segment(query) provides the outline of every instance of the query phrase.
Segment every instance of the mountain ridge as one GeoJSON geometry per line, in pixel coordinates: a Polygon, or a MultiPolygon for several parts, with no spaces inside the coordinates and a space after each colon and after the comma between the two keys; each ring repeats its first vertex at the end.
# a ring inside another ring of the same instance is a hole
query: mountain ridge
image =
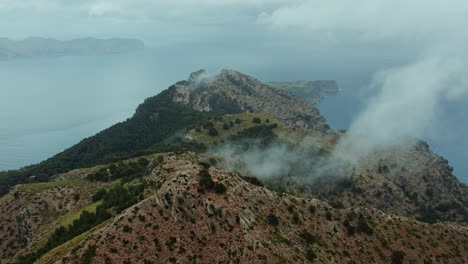
{"type": "Polygon", "coordinates": [[[31,37],[21,40],[13,40],[6,38],[0,38],[0,60],[7,60],[24,58],[47,57],[56,57],[68,55],[87,55],[110,54],[121,53],[140,50],[144,49],[144,43],[140,40],[137,39],[121,38],[99,39],[95,38],[80,38],[63,41],[51,38],[31,37]]]}
{"type": "Polygon", "coordinates": [[[15,172],[0,173],[0,181],[4,196],[0,197],[0,219],[7,224],[0,228],[0,263],[131,263],[138,261],[145,263],[346,263],[467,263],[467,187],[455,178],[446,160],[433,153],[422,140],[402,150],[397,148],[374,154],[373,161],[347,168],[325,179],[313,174],[321,161],[329,157],[344,133],[331,130],[318,110],[307,100],[233,70],[223,70],[216,76],[211,76],[200,70],[139,105],[132,117],[93,136],[41,163],[15,172]],[[263,170],[269,164],[276,164],[277,170],[266,170],[266,177],[258,177],[247,163],[263,170]],[[237,148],[222,155],[223,148],[237,148]],[[23,183],[10,189],[9,185],[23,183]]]}

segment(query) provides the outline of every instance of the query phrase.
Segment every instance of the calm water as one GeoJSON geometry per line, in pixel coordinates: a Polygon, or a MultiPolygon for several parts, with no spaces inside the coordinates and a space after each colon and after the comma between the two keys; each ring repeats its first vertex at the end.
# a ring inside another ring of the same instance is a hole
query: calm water
{"type": "MultiPolygon", "coordinates": [[[[319,105],[320,110],[334,129],[347,129],[354,115],[362,108],[363,102],[357,90],[368,83],[372,74],[372,66],[361,72],[356,72],[337,64],[329,63],[324,59],[313,62],[303,59],[301,54],[292,55],[282,58],[271,57],[271,50],[259,49],[249,49],[250,53],[237,54],[228,50],[203,50],[203,44],[199,47],[175,47],[148,50],[143,52],[121,55],[86,57],[69,57],[4,61],[0,61],[0,170],[15,169],[41,161],[100,131],[117,122],[124,120],[132,115],[136,106],[147,97],[155,95],[176,81],[185,79],[190,72],[202,68],[214,73],[225,67],[239,70],[265,81],[328,79],[337,79],[342,90],[338,95],[330,97],[319,105]],[[272,63],[281,60],[283,64],[272,63]],[[259,58],[253,62],[252,57],[259,58]]],[[[428,140],[433,150],[445,156],[455,168],[457,176],[467,182],[468,167],[464,163],[464,146],[468,146],[468,141],[463,136],[463,131],[468,131],[468,125],[463,124],[467,107],[449,105],[445,110],[443,122],[447,128],[458,128],[441,131],[444,136],[436,135],[428,140]]]]}

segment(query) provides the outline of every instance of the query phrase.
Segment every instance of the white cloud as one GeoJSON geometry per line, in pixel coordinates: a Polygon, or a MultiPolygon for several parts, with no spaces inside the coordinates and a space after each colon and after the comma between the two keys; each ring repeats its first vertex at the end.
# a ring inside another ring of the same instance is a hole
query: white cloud
{"type": "Polygon", "coordinates": [[[252,0],[250,1],[238,0],[180,0],[176,1],[172,0],[162,0],[158,1],[144,0],[95,0],[86,4],[89,14],[94,15],[110,15],[126,17],[144,17],[167,18],[177,18],[181,19],[186,18],[191,18],[204,19],[198,15],[203,14],[208,17],[213,16],[217,16],[221,14],[232,14],[242,10],[247,10],[253,8],[259,8],[261,11],[273,5],[283,4],[289,1],[284,0],[252,0]]]}
{"type": "MultiPolygon", "coordinates": [[[[303,35],[308,35],[323,39],[334,36],[334,43],[350,44],[358,43],[388,43],[388,50],[375,47],[383,57],[394,52],[405,54],[402,43],[408,44],[416,51],[412,59],[407,55],[407,64],[389,69],[376,69],[374,80],[369,86],[369,90],[374,94],[368,101],[363,111],[356,116],[347,133],[336,148],[331,163],[335,165],[338,161],[355,162],[379,149],[407,145],[414,141],[408,139],[412,137],[427,138],[441,130],[439,117],[443,102],[466,101],[466,94],[468,90],[468,57],[465,52],[468,41],[467,19],[468,2],[457,0],[438,1],[416,0],[411,1],[399,0],[357,0],[353,1],[339,0],[303,0],[298,3],[288,4],[269,12],[265,12],[258,16],[257,23],[269,26],[273,33],[280,35],[293,31],[303,35]]],[[[358,60],[350,63],[360,64],[358,60]]]]}
{"type": "Polygon", "coordinates": [[[0,0],[0,11],[7,11],[19,9],[27,9],[35,11],[49,11],[56,10],[60,9],[62,5],[60,0],[24,0],[20,1],[12,0],[0,0]]]}
{"type": "Polygon", "coordinates": [[[443,58],[433,57],[400,67],[380,72],[376,76],[372,86],[376,93],[374,97],[370,98],[366,108],[353,122],[348,133],[339,144],[337,150],[342,156],[351,154],[355,157],[366,155],[381,148],[391,147],[403,141],[407,138],[417,136],[422,138],[437,122],[437,112],[443,100],[451,100],[462,97],[468,90],[468,67],[461,58],[443,58]]]}
{"type": "Polygon", "coordinates": [[[455,30],[462,30],[466,21],[466,13],[468,9],[468,2],[459,0],[436,1],[418,0],[409,1],[401,0],[357,0],[353,1],[339,0],[304,0],[299,3],[281,7],[269,13],[264,13],[259,16],[258,22],[270,25],[276,29],[301,28],[315,32],[350,32],[358,33],[360,37],[370,37],[375,38],[424,36],[428,34],[445,35],[449,34],[455,30]]]}

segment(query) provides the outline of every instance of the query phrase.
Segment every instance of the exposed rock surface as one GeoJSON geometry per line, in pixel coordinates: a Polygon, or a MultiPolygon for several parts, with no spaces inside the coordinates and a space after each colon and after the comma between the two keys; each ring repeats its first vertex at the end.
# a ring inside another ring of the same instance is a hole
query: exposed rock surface
{"type": "MultiPolygon", "coordinates": [[[[101,184],[92,185],[88,182],[75,180],[73,181],[62,181],[47,183],[28,184],[15,186],[10,193],[0,198],[0,263],[6,263],[20,251],[24,252],[44,242],[57,226],[60,221],[58,217],[74,211],[90,203],[90,196],[101,184]]],[[[86,168],[80,172],[87,172],[86,168]]],[[[77,171],[70,173],[76,175],[77,171]]]]}
{"type": "Polygon", "coordinates": [[[212,77],[208,77],[204,71],[199,71],[191,74],[188,81],[184,82],[180,82],[175,85],[176,89],[174,96],[174,102],[190,103],[195,110],[202,111],[223,111],[227,113],[251,112],[256,113],[266,113],[288,125],[308,128],[322,132],[329,132],[331,131],[324,118],[320,115],[319,110],[297,96],[292,94],[287,91],[265,84],[254,78],[233,70],[222,70],[219,75],[212,77]]]}
{"type": "Polygon", "coordinates": [[[331,174],[320,178],[302,179],[298,178],[292,179],[285,178],[283,182],[291,192],[340,203],[345,206],[363,206],[377,208],[387,213],[409,217],[429,222],[446,221],[455,221],[466,222],[468,218],[468,187],[462,183],[452,174],[453,168],[449,166],[447,161],[431,151],[426,143],[419,141],[414,145],[407,148],[397,148],[374,154],[335,179],[331,174]],[[332,178],[331,182],[327,177],[332,178]]]}
{"type": "Polygon", "coordinates": [[[128,52],[143,49],[144,45],[140,40],[132,39],[115,38],[111,39],[101,39],[89,38],[75,39],[67,41],[63,41],[47,38],[32,37],[17,41],[5,38],[0,38],[0,60],[5,59],[27,58],[38,57],[52,57],[68,55],[86,55],[107,54],[128,52]]]}
{"type": "Polygon", "coordinates": [[[147,191],[156,193],[127,210],[90,234],[74,249],[59,254],[57,263],[73,263],[85,257],[96,263],[200,263],[378,263],[397,263],[398,258],[407,263],[464,263],[468,262],[466,247],[468,231],[465,227],[454,224],[430,225],[399,217],[388,215],[376,209],[358,207],[338,210],[319,200],[301,198],[274,192],[267,189],[249,184],[237,176],[212,167],[208,169],[214,180],[228,187],[225,193],[217,193],[200,186],[200,174],[203,169],[198,163],[204,159],[192,154],[167,156],[160,167],[155,168],[148,180],[160,188],[147,191]]]}

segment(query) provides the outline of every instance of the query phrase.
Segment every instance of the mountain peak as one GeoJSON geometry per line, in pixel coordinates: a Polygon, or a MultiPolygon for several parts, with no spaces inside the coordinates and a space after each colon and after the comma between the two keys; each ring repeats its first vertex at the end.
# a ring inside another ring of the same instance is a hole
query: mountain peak
{"type": "Polygon", "coordinates": [[[320,114],[317,108],[313,107],[310,103],[286,91],[261,82],[255,78],[234,70],[224,69],[216,76],[210,77],[205,70],[199,70],[190,74],[188,81],[190,83],[176,83],[172,101],[180,103],[187,104],[197,111],[208,112],[216,111],[228,113],[250,112],[253,113],[266,113],[286,124],[298,127],[309,128],[322,132],[329,132],[330,129],[325,120],[320,114]]]}
{"type": "Polygon", "coordinates": [[[201,76],[206,75],[206,70],[204,69],[200,69],[200,70],[193,72],[189,75],[188,81],[190,82],[195,81],[201,76]]]}

